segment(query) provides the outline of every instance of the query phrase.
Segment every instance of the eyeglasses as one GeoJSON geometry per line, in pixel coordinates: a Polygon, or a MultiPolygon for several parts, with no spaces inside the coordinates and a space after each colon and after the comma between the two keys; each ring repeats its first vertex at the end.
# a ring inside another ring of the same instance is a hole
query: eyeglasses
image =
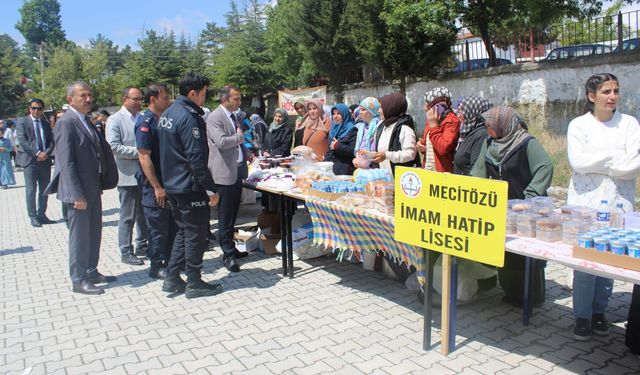
{"type": "Polygon", "coordinates": [[[143,101],[144,98],[137,97],[137,98],[130,97],[126,97],[126,98],[134,101],[139,102],[143,101]]]}
{"type": "Polygon", "coordinates": [[[43,110],[43,107],[34,107],[32,106],[29,108],[35,111],[39,111],[43,110]]]}

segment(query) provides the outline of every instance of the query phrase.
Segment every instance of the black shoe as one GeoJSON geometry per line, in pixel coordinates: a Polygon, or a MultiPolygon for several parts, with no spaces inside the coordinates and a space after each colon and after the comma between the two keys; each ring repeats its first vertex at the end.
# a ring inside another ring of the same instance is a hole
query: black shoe
{"type": "Polygon", "coordinates": [[[114,276],[106,276],[98,272],[96,272],[96,274],[89,277],[88,279],[91,283],[98,284],[102,284],[112,282],[114,282],[118,279],[114,276]]]}
{"type": "Polygon", "coordinates": [[[235,249],[234,248],[233,254],[236,259],[239,259],[248,257],[249,253],[247,252],[240,252],[239,250],[235,249]]]}
{"type": "Polygon", "coordinates": [[[206,236],[206,239],[209,241],[215,241],[216,239],[216,237],[214,233],[210,232],[208,232],[206,236]]]}
{"type": "Polygon", "coordinates": [[[149,276],[154,279],[166,279],[167,277],[167,271],[165,267],[157,266],[152,265],[149,270],[149,276]]]}
{"type": "Polygon", "coordinates": [[[223,256],[222,262],[228,271],[233,272],[240,272],[240,267],[237,262],[234,256],[223,256]]]}
{"type": "Polygon", "coordinates": [[[56,224],[56,221],[51,220],[45,215],[38,217],[38,221],[42,224],[56,224]]]}
{"type": "Polygon", "coordinates": [[[122,255],[121,260],[123,263],[131,265],[144,265],[144,261],[143,260],[138,258],[133,254],[129,253],[131,254],[128,254],[122,255]]]}
{"type": "Polygon", "coordinates": [[[75,293],[87,294],[92,295],[103,294],[104,290],[103,289],[98,287],[88,280],[84,280],[80,283],[74,283],[73,286],[72,291],[75,293]]]}
{"type": "Polygon", "coordinates": [[[604,314],[593,314],[592,317],[591,326],[592,332],[600,336],[607,336],[609,333],[608,322],[604,316],[604,314]]]}
{"type": "Polygon", "coordinates": [[[162,288],[163,292],[171,293],[184,292],[186,288],[186,282],[179,276],[168,276],[164,280],[162,288]]]}
{"type": "Polygon", "coordinates": [[[187,284],[185,293],[185,297],[189,299],[207,296],[213,296],[219,294],[224,290],[221,284],[210,284],[205,282],[201,280],[195,282],[191,282],[187,284]]]}
{"type": "Polygon", "coordinates": [[[142,246],[135,248],[134,253],[135,256],[144,257],[147,255],[147,247],[145,246],[142,246]]]}
{"type": "Polygon", "coordinates": [[[576,324],[574,328],[574,339],[581,341],[586,341],[590,339],[592,331],[589,319],[582,319],[578,318],[580,319],[576,319],[576,324]]]}
{"type": "Polygon", "coordinates": [[[31,218],[31,225],[34,227],[42,227],[42,225],[39,220],[35,218],[31,218]]]}

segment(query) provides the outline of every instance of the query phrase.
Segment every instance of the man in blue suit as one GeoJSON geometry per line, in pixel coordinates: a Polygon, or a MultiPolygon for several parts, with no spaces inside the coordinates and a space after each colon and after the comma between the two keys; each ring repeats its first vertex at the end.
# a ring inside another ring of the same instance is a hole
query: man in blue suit
{"type": "Polygon", "coordinates": [[[28,105],[29,115],[17,119],[16,131],[18,144],[16,158],[16,165],[23,168],[25,181],[25,190],[27,210],[33,227],[40,227],[44,224],[56,223],[48,218],[46,214],[48,196],[43,192],[50,181],[52,161],[50,157],[53,151],[54,145],[51,126],[43,114],[44,108],[43,100],[35,98],[30,100],[28,105]],[[36,194],[37,196],[37,208],[36,205],[36,194]]]}

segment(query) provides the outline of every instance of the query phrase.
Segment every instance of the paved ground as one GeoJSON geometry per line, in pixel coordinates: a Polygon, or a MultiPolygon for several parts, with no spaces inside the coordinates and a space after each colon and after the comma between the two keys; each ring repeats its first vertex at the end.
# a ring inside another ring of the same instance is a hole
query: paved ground
{"type": "MultiPolygon", "coordinates": [[[[459,308],[457,350],[447,357],[441,355],[439,346],[428,352],[422,351],[422,314],[414,293],[380,273],[363,270],[359,265],[341,263],[329,258],[295,262],[297,277],[292,280],[281,276],[281,259],[256,253],[245,259],[242,273],[230,274],[220,265],[220,252],[216,249],[205,254],[205,279],[222,281],[227,291],[216,297],[187,300],[182,296],[170,298],[160,290],[162,282],[149,280],[145,268],[120,264],[116,242],[118,213],[117,194],[111,190],[104,195],[104,226],[100,271],[119,277],[102,296],[86,296],[71,293],[68,277],[67,231],[63,223],[32,229],[26,217],[23,186],[0,191],[0,284],[0,374],[129,374],[138,373],[161,374],[407,374],[527,374],[544,373],[615,374],[638,373],[640,358],[628,353],[624,345],[624,324],[630,299],[631,285],[616,282],[608,316],[615,325],[610,336],[586,342],[575,341],[572,337],[571,293],[563,288],[567,269],[554,265],[547,267],[547,302],[535,311],[529,328],[520,325],[520,311],[500,303],[501,290],[495,289],[480,296],[479,301],[459,308]]],[[[259,206],[243,206],[242,222],[253,222],[259,206]]],[[[56,219],[61,217],[59,202],[50,198],[49,217],[56,219]]],[[[439,316],[433,332],[434,340],[439,341],[439,316]]],[[[22,173],[16,173],[21,186],[22,173]]]]}

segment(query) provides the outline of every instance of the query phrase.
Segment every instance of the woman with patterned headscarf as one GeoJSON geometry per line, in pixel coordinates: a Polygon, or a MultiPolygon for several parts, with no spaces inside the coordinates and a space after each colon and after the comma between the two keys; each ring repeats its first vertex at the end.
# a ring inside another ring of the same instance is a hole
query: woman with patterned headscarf
{"type": "Polygon", "coordinates": [[[425,95],[425,99],[424,110],[427,116],[423,137],[417,145],[419,152],[425,154],[425,158],[423,163],[423,167],[428,170],[442,172],[452,172],[454,155],[458,140],[460,123],[458,118],[451,108],[451,96],[449,90],[445,87],[437,87],[428,91],[425,95]]]}
{"type": "Polygon", "coordinates": [[[380,121],[379,108],[380,110],[380,102],[375,97],[367,97],[362,100],[356,110],[359,114],[361,121],[356,124],[358,128],[356,139],[356,144],[354,150],[356,157],[353,161],[354,166],[357,168],[369,168],[369,160],[360,156],[358,151],[363,150],[369,152],[376,151],[376,141],[375,136],[378,125],[380,121]]]}
{"type": "Polygon", "coordinates": [[[263,150],[263,156],[274,156],[279,155],[286,156],[290,156],[290,151],[293,133],[293,129],[288,125],[288,115],[287,111],[281,108],[277,108],[274,113],[274,119],[265,136],[265,146],[263,150]]]}
{"type": "Polygon", "coordinates": [[[458,106],[457,115],[461,123],[459,132],[460,138],[457,149],[454,156],[454,174],[469,175],[471,169],[478,157],[479,156],[483,141],[487,138],[487,130],[484,122],[484,118],[480,115],[494,106],[484,98],[477,96],[471,96],[463,100],[458,106]]]}
{"type": "MultiPolygon", "coordinates": [[[[511,107],[497,106],[490,109],[482,114],[490,138],[484,141],[478,158],[471,172],[472,176],[504,180],[508,182],[508,199],[523,199],[546,195],[546,190],[550,186],[553,175],[553,163],[547,153],[538,140],[529,134],[525,122],[511,107]]],[[[505,294],[503,301],[517,306],[521,305],[523,300],[525,260],[523,256],[507,252],[503,268],[498,269],[498,279],[505,294]]],[[[545,284],[544,269],[547,261],[533,260],[533,286],[532,303],[541,304],[545,298],[545,284]]]]}
{"type": "Polygon", "coordinates": [[[312,148],[318,161],[322,161],[329,148],[328,134],[330,129],[330,119],[324,116],[323,100],[319,98],[313,98],[305,101],[307,113],[305,118],[295,136],[295,146],[303,145],[312,148]]]}
{"type": "MultiPolygon", "coordinates": [[[[376,130],[376,151],[370,154],[372,162],[379,164],[380,168],[388,170],[393,176],[396,166],[403,166],[414,167],[419,165],[419,157],[416,147],[416,138],[414,122],[412,117],[406,113],[408,106],[405,96],[400,93],[392,93],[379,98],[380,108],[378,112],[382,121],[376,130]]],[[[368,155],[363,150],[359,150],[359,155],[368,155]]]]}

